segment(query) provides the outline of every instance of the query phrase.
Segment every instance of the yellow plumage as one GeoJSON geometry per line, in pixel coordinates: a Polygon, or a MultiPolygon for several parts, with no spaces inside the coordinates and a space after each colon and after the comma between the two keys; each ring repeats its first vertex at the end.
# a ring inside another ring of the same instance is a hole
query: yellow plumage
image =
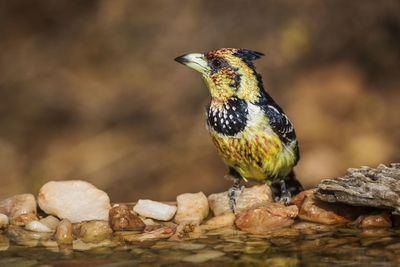
{"type": "Polygon", "coordinates": [[[287,176],[291,171],[294,164],[295,156],[293,152],[293,148],[286,148],[279,138],[268,125],[268,121],[266,118],[256,127],[246,127],[239,136],[235,137],[224,136],[219,134],[214,131],[209,131],[212,140],[217,149],[217,151],[226,165],[233,168],[246,180],[265,181],[268,177],[271,182],[275,182],[275,178],[287,176]]]}

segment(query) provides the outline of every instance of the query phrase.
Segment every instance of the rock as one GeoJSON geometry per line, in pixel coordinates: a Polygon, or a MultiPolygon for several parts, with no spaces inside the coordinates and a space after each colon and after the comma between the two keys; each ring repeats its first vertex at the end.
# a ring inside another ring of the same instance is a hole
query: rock
{"type": "Polygon", "coordinates": [[[293,198],[291,200],[290,204],[296,205],[299,209],[300,211],[300,209],[303,204],[305,199],[309,196],[313,195],[315,191],[314,189],[310,189],[310,190],[303,191],[298,194],[293,198]]]}
{"type": "Polygon", "coordinates": [[[45,225],[49,228],[53,230],[55,230],[60,222],[60,220],[59,219],[55,217],[50,215],[51,216],[48,216],[39,220],[39,222],[45,225]]]}
{"type": "Polygon", "coordinates": [[[343,205],[336,205],[331,203],[327,203],[314,198],[314,195],[310,194],[305,197],[305,198],[301,207],[298,215],[300,219],[308,221],[321,223],[328,224],[337,224],[344,223],[348,222],[353,219],[351,216],[356,216],[356,212],[353,208],[343,205]]]}
{"type": "Polygon", "coordinates": [[[191,255],[187,256],[182,259],[182,261],[193,263],[202,263],[212,259],[214,259],[222,256],[225,255],[223,252],[212,250],[206,250],[208,251],[204,251],[191,255]]]}
{"type": "Polygon", "coordinates": [[[207,217],[209,212],[209,208],[208,201],[204,193],[201,192],[197,193],[188,193],[182,194],[177,196],[177,212],[174,221],[179,224],[183,222],[183,221],[190,222],[194,224],[200,224],[203,219],[207,217]]]}
{"type": "Polygon", "coordinates": [[[271,203],[268,205],[249,209],[241,212],[238,216],[235,222],[237,227],[241,230],[248,233],[257,234],[262,234],[267,233],[273,230],[289,226],[294,223],[294,219],[298,213],[298,208],[294,205],[290,206],[286,206],[282,203],[271,203]]]}
{"type": "Polygon", "coordinates": [[[96,243],[102,241],[111,237],[113,231],[112,230],[109,225],[109,221],[107,221],[95,220],[86,222],[81,226],[80,231],[80,237],[82,241],[89,243],[96,243]]]}
{"type": "Polygon", "coordinates": [[[0,231],[3,230],[4,230],[8,227],[9,221],[8,216],[4,214],[0,213],[0,231]]]}
{"type": "Polygon", "coordinates": [[[236,218],[236,216],[231,212],[217,216],[213,217],[207,221],[204,225],[207,226],[208,229],[214,229],[222,227],[228,227],[233,225],[236,218]]]}
{"type": "MultiPolygon", "coordinates": [[[[242,211],[254,207],[262,206],[272,202],[272,195],[271,190],[269,186],[264,184],[265,185],[256,185],[249,188],[245,188],[241,194],[237,198],[235,209],[236,215],[242,211]]],[[[228,191],[209,195],[208,199],[210,207],[213,212],[215,216],[221,215],[225,213],[232,212],[229,204],[228,191]]]]}
{"type": "Polygon", "coordinates": [[[175,214],[177,209],[176,206],[168,205],[163,203],[150,200],[144,200],[140,199],[134,207],[134,211],[140,215],[146,217],[158,220],[167,221],[171,219],[175,214]]]}
{"type": "Polygon", "coordinates": [[[56,229],[55,238],[58,244],[72,244],[74,238],[73,237],[72,230],[72,226],[71,222],[67,219],[63,219],[58,225],[56,229]]]}
{"type": "Polygon", "coordinates": [[[45,232],[50,233],[54,231],[47,226],[38,221],[31,221],[25,225],[25,229],[30,230],[28,231],[39,232],[45,232]]]}
{"type": "Polygon", "coordinates": [[[315,195],[318,199],[329,202],[338,202],[356,206],[363,206],[393,209],[400,213],[400,163],[392,163],[387,167],[381,164],[375,169],[367,167],[362,167],[357,169],[349,168],[345,176],[333,179],[328,179],[324,180],[319,184],[315,195]]]}
{"type": "Polygon", "coordinates": [[[176,229],[174,235],[168,240],[185,240],[196,239],[200,237],[202,233],[202,231],[199,225],[191,223],[192,222],[182,221],[184,222],[180,223],[176,229]]]}
{"type": "Polygon", "coordinates": [[[134,242],[139,241],[141,242],[149,240],[155,240],[167,238],[171,237],[175,232],[175,228],[171,227],[163,227],[152,231],[139,234],[137,234],[127,235],[123,236],[123,240],[129,242],[134,242]]]}
{"type": "Polygon", "coordinates": [[[51,238],[52,233],[39,232],[35,232],[29,231],[19,226],[11,225],[10,225],[7,232],[8,237],[14,242],[21,245],[33,247],[38,245],[39,240],[45,240],[51,238]]]}
{"type": "Polygon", "coordinates": [[[109,212],[109,221],[111,228],[115,231],[122,231],[126,230],[135,231],[142,231],[145,227],[146,226],[144,222],[137,216],[133,214],[130,210],[127,205],[117,205],[112,208],[109,212]]]}
{"type": "Polygon", "coordinates": [[[84,181],[76,180],[69,181],[51,181],[42,186],[39,193],[38,202],[41,209],[48,214],[52,214],[62,219],[68,219],[73,223],[90,220],[108,220],[108,214],[110,207],[110,201],[108,195],[91,184],[84,181]]]}
{"type": "Polygon", "coordinates": [[[10,224],[15,225],[23,226],[29,222],[37,219],[37,215],[36,217],[37,212],[36,210],[37,206],[35,198],[32,194],[19,194],[21,195],[16,195],[9,198],[5,199],[0,202],[0,212],[8,216],[9,222],[10,224]]]}
{"type": "Polygon", "coordinates": [[[390,218],[388,213],[384,212],[383,213],[371,215],[363,216],[362,217],[361,221],[359,226],[362,228],[383,227],[392,227],[392,222],[390,218]]]}

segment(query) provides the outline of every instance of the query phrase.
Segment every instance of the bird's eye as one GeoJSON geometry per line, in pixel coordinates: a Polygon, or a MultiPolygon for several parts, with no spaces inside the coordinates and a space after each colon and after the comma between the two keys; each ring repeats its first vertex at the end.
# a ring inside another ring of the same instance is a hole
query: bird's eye
{"type": "Polygon", "coordinates": [[[218,68],[222,65],[222,61],[219,59],[213,59],[211,63],[213,67],[218,68]]]}

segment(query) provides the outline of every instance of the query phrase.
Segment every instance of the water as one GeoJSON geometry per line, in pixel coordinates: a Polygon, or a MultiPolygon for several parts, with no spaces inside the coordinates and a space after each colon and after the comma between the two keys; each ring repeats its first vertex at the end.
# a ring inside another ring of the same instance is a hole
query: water
{"type": "Polygon", "coordinates": [[[344,266],[400,266],[400,229],[395,228],[387,229],[376,229],[364,230],[355,228],[335,227],[303,223],[288,229],[277,231],[265,236],[247,235],[233,229],[213,230],[207,232],[199,238],[191,240],[159,240],[130,243],[120,241],[119,235],[128,233],[116,234],[113,240],[106,240],[98,244],[87,244],[78,240],[71,246],[59,247],[49,234],[31,234],[25,237],[8,237],[4,234],[0,235],[0,266],[106,266],[113,267],[138,265],[151,266],[190,266],[195,264],[205,266],[221,266],[225,265],[236,266],[327,266],[335,265],[344,266]]]}

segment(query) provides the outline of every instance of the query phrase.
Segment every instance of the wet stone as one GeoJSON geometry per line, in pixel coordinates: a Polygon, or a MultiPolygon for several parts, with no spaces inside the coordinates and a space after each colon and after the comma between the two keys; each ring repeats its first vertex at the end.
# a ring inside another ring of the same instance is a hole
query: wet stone
{"type": "Polygon", "coordinates": [[[39,222],[46,226],[50,229],[55,230],[60,222],[60,220],[59,219],[55,217],[50,215],[51,216],[48,216],[39,220],[39,222]]]}
{"type": "MultiPolygon", "coordinates": [[[[236,201],[235,210],[236,214],[239,214],[241,211],[255,207],[266,205],[272,202],[272,195],[271,190],[269,186],[264,184],[265,185],[258,185],[248,188],[244,188],[243,192],[238,196],[236,201]]],[[[215,216],[217,216],[228,213],[232,212],[230,206],[229,202],[228,191],[220,193],[212,194],[208,196],[209,205],[215,216]]]]}
{"type": "Polygon", "coordinates": [[[9,220],[9,224],[23,226],[29,222],[37,219],[37,215],[36,217],[37,212],[36,210],[37,206],[35,198],[32,194],[19,194],[21,195],[16,195],[6,199],[0,201],[0,213],[7,215],[9,220]]]}
{"type": "Polygon", "coordinates": [[[115,231],[122,231],[126,230],[131,231],[142,231],[146,226],[144,222],[137,216],[133,214],[130,210],[127,205],[117,205],[112,208],[109,212],[109,221],[111,228],[115,231]]]}
{"type": "Polygon", "coordinates": [[[90,243],[88,242],[94,243],[102,241],[102,240],[110,238],[113,232],[109,225],[108,221],[107,221],[93,220],[95,221],[90,221],[83,224],[80,229],[80,238],[85,242],[90,243]]]}
{"type": "Polygon", "coordinates": [[[54,231],[47,226],[40,222],[35,220],[35,221],[28,222],[25,226],[25,230],[26,229],[30,231],[39,232],[46,232],[51,233],[54,231]]]}
{"type": "Polygon", "coordinates": [[[203,224],[206,226],[210,229],[216,228],[227,227],[228,227],[233,225],[236,218],[236,216],[231,212],[217,216],[213,217],[203,224]]]}
{"type": "Polygon", "coordinates": [[[390,218],[389,213],[384,213],[386,212],[378,214],[363,216],[359,226],[362,228],[381,227],[385,228],[392,227],[392,222],[390,218]]]}
{"type": "Polygon", "coordinates": [[[175,228],[171,227],[163,227],[153,231],[137,234],[125,235],[122,237],[124,241],[130,242],[134,242],[138,241],[141,242],[151,240],[155,240],[167,238],[171,237],[175,232],[175,228]]]}
{"type": "Polygon", "coordinates": [[[209,208],[208,201],[204,193],[201,192],[197,193],[188,193],[182,194],[177,196],[177,212],[175,216],[174,221],[179,224],[185,221],[188,222],[200,224],[203,220],[203,219],[207,217],[209,212],[209,208]]]}
{"type": "Polygon", "coordinates": [[[34,247],[38,246],[39,242],[39,240],[43,240],[50,239],[51,237],[51,233],[44,233],[34,232],[28,231],[18,226],[10,226],[7,233],[9,238],[14,242],[20,245],[28,247],[34,247]]]}
{"type": "Polygon", "coordinates": [[[55,239],[56,239],[59,244],[72,244],[74,238],[73,237],[72,230],[72,226],[71,222],[67,219],[63,219],[58,225],[56,229],[55,239]]]}
{"type": "Polygon", "coordinates": [[[311,194],[306,195],[299,212],[299,218],[303,220],[327,224],[342,224],[351,221],[356,214],[353,208],[344,205],[327,203],[317,199],[311,194]]]}
{"type": "Polygon", "coordinates": [[[67,219],[74,223],[91,220],[108,220],[108,214],[110,207],[110,201],[108,196],[105,192],[98,189],[93,185],[87,182],[78,180],[72,180],[68,181],[50,181],[41,187],[38,197],[38,203],[41,209],[48,214],[54,215],[62,219],[67,219]]]}
{"type": "Polygon", "coordinates": [[[171,236],[170,240],[186,240],[195,239],[201,237],[202,233],[202,231],[199,225],[195,223],[191,223],[185,221],[180,224],[177,227],[173,236],[171,236]]]}
{"type": "Polygon", "coordinates": [[[236,226],[242,231],[254,234],[258,234],[271,232],[272,230],[290,226],[294,223],[294,219],[297,215],[299,209],[294,205],[290,206],[286,206],[281,203],[272,203],[267,206],[264,206],[243,211],[238,216],[235,222],[236,226]]]}

